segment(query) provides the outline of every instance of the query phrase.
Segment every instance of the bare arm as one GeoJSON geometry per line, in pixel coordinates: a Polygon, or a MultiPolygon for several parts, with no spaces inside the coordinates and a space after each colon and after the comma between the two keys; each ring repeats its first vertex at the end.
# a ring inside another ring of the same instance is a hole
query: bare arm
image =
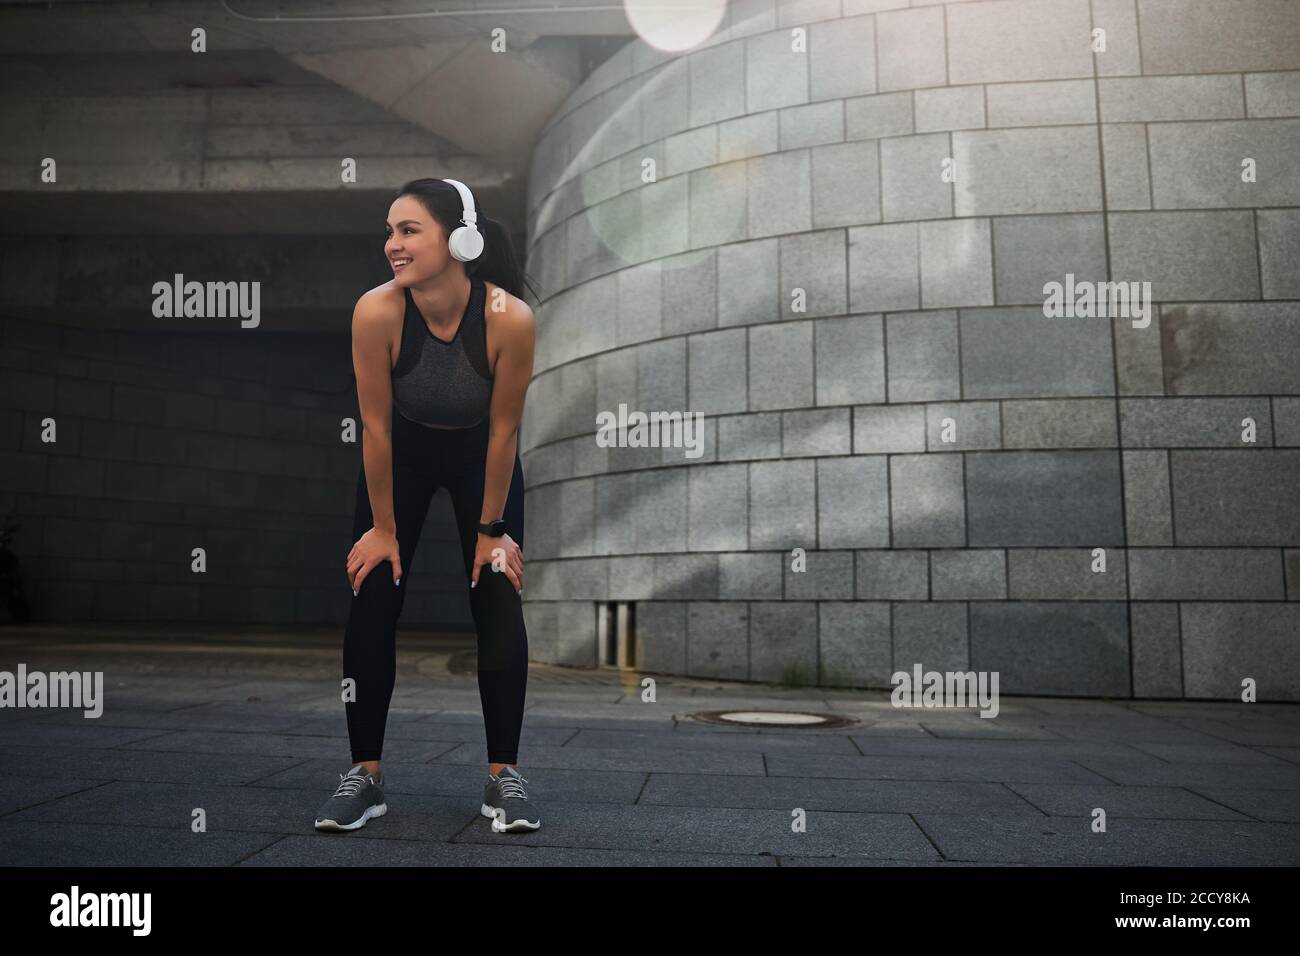
{"type": "Polygon", "coordinates": [[[494,372],[494,381],[490,412],[490,427],[485,466],[484,496],[480,521],[486,523],[501,517],[512,477],[517,448],[517,433],[533,368],[535,337],[535,320],[531,309],[521,300],[512,297],[507,308],[494,314],[501,344],[494,372]]]}
{"type": "Polygon", "coordinates": [[[355,595],[371,569],[384,560],[391,562],[394,584],[399,584],[402,573],[393,502],[392,453],[392,398],[390,346],[383,300],[373,292],[361,296],[354,311],[352,326],[352,351],[362,425],[363,463],[374,525],[354,545],[348,556],[348,575],[355,595]]]}
{"type": "Polygon", "coordinates": [[[380,299],[373,295],[365,295],[357,302],[352,323],[352,353],[363,432],[363,460],[375,527],[396,533],[392,498],[392,444],[391,440],[392,394],[390,353],[380,299]]]}

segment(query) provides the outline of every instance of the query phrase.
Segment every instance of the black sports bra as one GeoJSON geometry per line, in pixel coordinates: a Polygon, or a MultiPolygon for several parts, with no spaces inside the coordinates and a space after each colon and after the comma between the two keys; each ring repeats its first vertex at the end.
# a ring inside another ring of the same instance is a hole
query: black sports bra
{"type": "Polygon", "coordinates": [[[431,333],[408,288],[404,290],[406,304],[398,361],[391,371],[393,400],[396,410],[411,421],[431,427],[467,428],[481,423],[489,411],[493,382],[487,359],[486,326],[484,307],[486,292],[484,280],[471,276],[471,292],[465,312],[452,339],[448,342],[431,333]]]}

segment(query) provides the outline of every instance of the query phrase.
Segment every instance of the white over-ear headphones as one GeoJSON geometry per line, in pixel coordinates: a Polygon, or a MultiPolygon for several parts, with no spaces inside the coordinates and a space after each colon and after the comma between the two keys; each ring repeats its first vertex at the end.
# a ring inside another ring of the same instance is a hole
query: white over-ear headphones
{"type": "Polygon", "coordinates": [[[482,253],[484,246],[483,236],[477,229],[477,216],[473,197],[468,187],[461,182],[453,179],[442,180],[454,186],[461,195],[463,210],[462,225],[453,230],[448,238],[449,250],[454,259],[464,262],[474,260],[482,253]]]}

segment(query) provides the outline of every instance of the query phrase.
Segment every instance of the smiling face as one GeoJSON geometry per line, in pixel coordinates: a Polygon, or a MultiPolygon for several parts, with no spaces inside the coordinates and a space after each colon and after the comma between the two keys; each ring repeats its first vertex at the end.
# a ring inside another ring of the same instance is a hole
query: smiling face
{"type": "Polygon", "coordinates": [[[441,273],[449,264],[456,261],[450,255],[446,233],[441,225],[416,197],[407,195],[397,198],[390,207],[386,228],[385,255],[394,271],[394,285],[409,286],[441,273]]]}

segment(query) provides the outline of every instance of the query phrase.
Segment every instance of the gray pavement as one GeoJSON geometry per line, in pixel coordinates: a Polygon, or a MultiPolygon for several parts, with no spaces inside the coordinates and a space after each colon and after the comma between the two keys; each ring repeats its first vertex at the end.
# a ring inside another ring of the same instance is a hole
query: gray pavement
{"type": "Polygon", "coordinates": [[[920,866],[1023,865],[1275,866],[1300,864],[1300,707],[1293,705],[1100,700],[1002,696],[997,718],[980,718],[975,710],[894,708],[886,691],[839,691],[657,676],[656,701],[641,700],[640,675],[532,665],[518,767],[541,811],[541,830],[497,835],[478,811],[486,770],[486,753],[476,679],[462,667],[474,638],[399,632],[398,678],[384,746],[389,813],[351,834],[318,834],[312,818],[350,764],[340,696],[341,629],[227,630],[197,627],[0,627],[0,670],[104,672],[104,714],[89,720],[79,710],[0,708],[0,858],[10,865],[573,865],[920,866]],[[851,717],[856,723],[836,729],[757,729],[708,725],[689,716],[700,711],[754,708],[826,712],[851,717]],[[1094,807],[1105,810],[1106,833],[1091,832],[1094,807]],[[206,833],[191,829],[195,807],[205,811],[206,833]]]}

